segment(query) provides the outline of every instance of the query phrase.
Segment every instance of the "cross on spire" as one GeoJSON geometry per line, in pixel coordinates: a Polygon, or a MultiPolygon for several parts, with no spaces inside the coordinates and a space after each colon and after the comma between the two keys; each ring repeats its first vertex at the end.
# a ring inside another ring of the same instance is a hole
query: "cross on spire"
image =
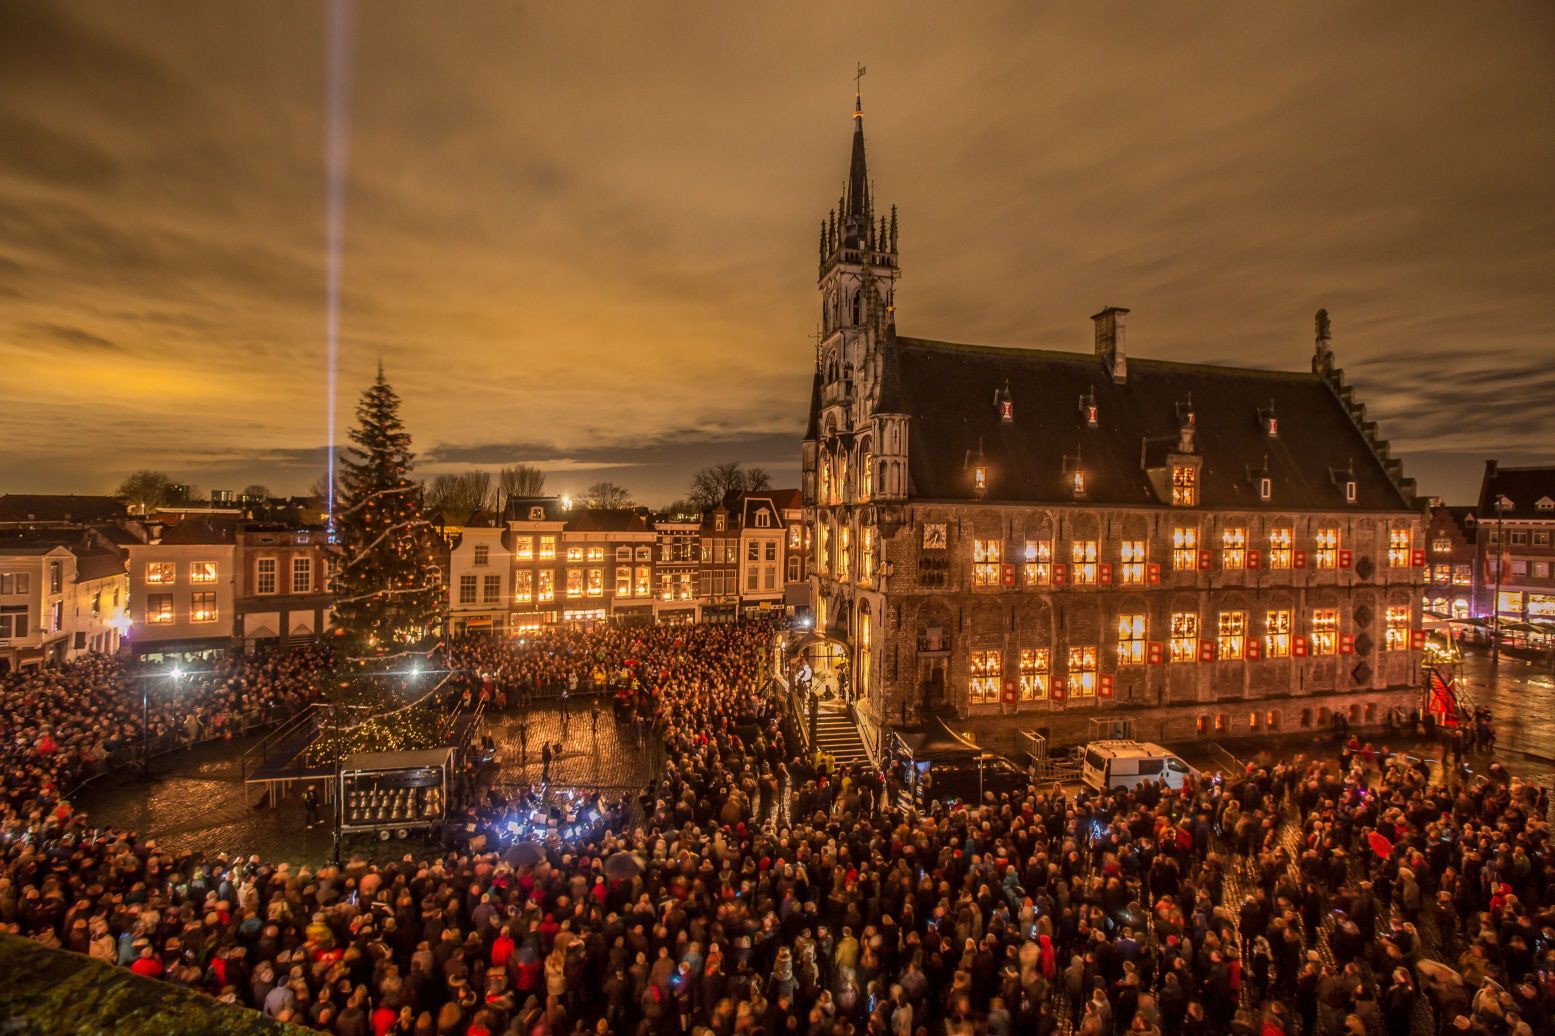
{"type": "Polygon", "coordinates": [[[862,116],[861,99],[861,79],[866,73],[866,68],[859,62],[856,67],[855,82],[855,110],[852,117],[861,120],[862,116]]]}

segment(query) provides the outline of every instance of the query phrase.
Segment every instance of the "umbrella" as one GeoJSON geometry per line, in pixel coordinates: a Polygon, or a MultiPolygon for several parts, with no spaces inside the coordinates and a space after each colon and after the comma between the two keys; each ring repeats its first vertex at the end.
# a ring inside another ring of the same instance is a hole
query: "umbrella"
{"type": "Polygon", "coordinates": [[[538,844],[533,842],[518,842],[508,847],[504,854],[505,861],[514,866],[533,866],[545,859],[544,849],[538,844]]]}
{"type": "Polygon", "coordinates": [[[628,880],[641,874],[644,868],[643,862],[636,854],[628,852],[618,852],[607,858],[604,864],[604,874],[612,880],[628,880]]]}
{"type": "Polygon", "coordinates": [[[1373,830],[1368,836],[1369,845],[1379,858],[1388,858],[1393,848],[1391,841],[1379,832],[1373,830]]]}

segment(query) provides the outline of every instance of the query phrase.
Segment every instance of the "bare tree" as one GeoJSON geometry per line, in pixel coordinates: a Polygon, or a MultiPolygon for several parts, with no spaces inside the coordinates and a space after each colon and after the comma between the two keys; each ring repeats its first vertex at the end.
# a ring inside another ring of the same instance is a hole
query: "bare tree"
{"type": "Polygon", "coordinates": [[[503,467],[499,472],[497,477],[501,505],[505,507],[508,500],[513,498],[536,497],[543,495],[546,478],[545,472],[536,466],[524,464],[503,467]]]}
{"type": "Polygon", "coordinates": [[[463,522],[476,510],[493,508],[495,503],[491,475],[485,471],[473,471],[457,474],[438,474],[424,490],[428,509],[442,514],[445,521],[463,522]]]}
{"type": "Polygon", "coordinates": [[[689,501],[702,510],[709,510],[719,505],[728,493],[743,491],[745,485],[743,473],[738,462],[729,462],[702,468],[694,474],[688,494],[689,501]]]}
{"type": "Polygon", "coordinates": [[[750,467],[744,471],[744,491],[749,492],[771,490],[771,477],[762,467],[750,467]]]}
{"type": "Polygon", "coordinates": [[[590,507],[605,509],[619,509],[633,506],[630,492],[624,487],[609,481],[602,481],[592,484],[586,491],[585,496],[590,507]]]}
{"type": "Polygon", "coordinates": [[[269,488],[263,484],[256,483],[245,487],[242,492],[242,497],[251,501],[264,501],[269,499],[271,495],[269,488]]]}
{"type": "Polygon", "coordinates": [[[142,513],[148,513],[169,500],[173,483],[165,472],[143,469],[132,473],[126,477],[115,492],[115,496],[123,500],[134,509],[142,513]]]}

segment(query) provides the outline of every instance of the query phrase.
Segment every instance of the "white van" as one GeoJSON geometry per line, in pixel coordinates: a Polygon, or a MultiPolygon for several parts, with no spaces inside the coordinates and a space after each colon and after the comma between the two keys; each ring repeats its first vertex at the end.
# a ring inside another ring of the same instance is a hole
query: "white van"
{"type": "Polygon", "coordinates": [[[1133,788],[1147,781],[1155,781],[1180,790],[1186,778],[1197,773],[1195,769],[1158,744],[1128,740],[1099,740],[1088,744],[1083,756],[1082,776],[1085,783],[1101,791],[1133,788]]]}

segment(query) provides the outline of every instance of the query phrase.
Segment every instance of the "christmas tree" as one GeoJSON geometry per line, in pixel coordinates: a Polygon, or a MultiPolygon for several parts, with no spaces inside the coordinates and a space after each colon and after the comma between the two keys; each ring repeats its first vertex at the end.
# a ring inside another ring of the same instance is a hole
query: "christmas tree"
{"type": "Polygon", "coordinates": [[[354,446],[341,463],[340,491],[332,519],[338,559],[334,606],[336,672],[328,697],[342,707],[328,730],[314,742],[310,754],[319,761],[340,752],[431,747],[438,742],[444,711],[437,706],[434,681],[417,681],[424,658],[437,648],[437,635],[443,624],[445,595],[437,559],[440,536],[424,515],[422,487],[409,477],[413,459],[410,436],[399,417],[400,401],[380,370],[357,406],[358,425],[349,432],[354,446]]]}

